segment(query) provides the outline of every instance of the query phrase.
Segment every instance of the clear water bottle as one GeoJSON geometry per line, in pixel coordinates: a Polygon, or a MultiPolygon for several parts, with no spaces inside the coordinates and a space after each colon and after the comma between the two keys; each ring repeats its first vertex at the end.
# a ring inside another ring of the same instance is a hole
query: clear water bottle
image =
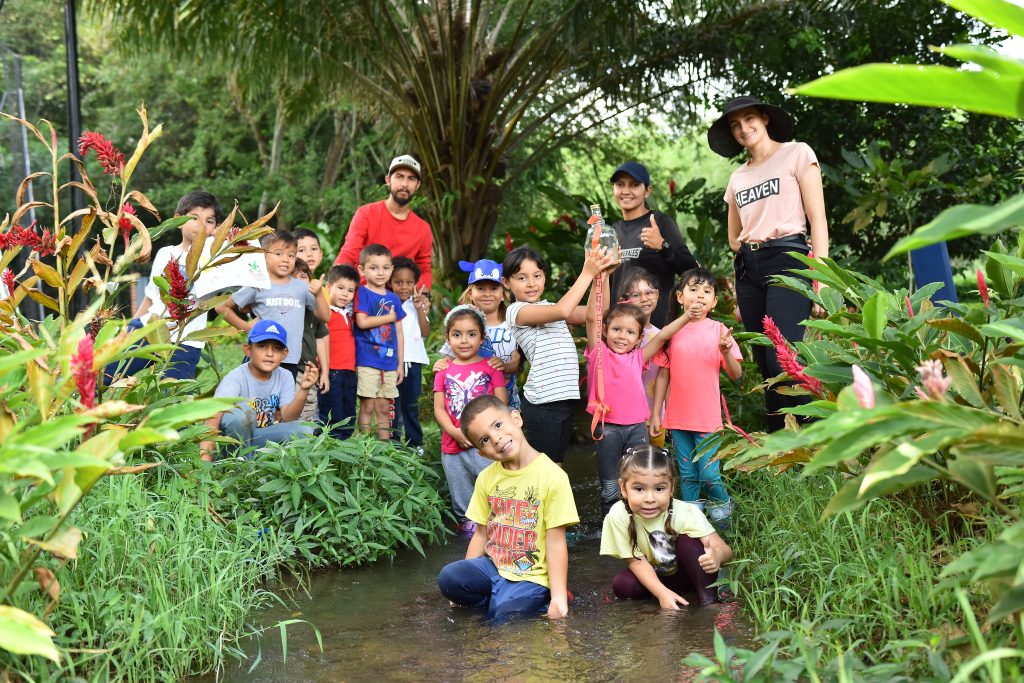
{"type": "Polygon", "coordinates": [[[602,216],[600,204],[593,204],[590,208],[592,213],[586,238],[585,247],[585,253],[589,254],[592,246],[595,232],[600,229],[598,241],[599,246],[606,248],[610,254],[617,254],[619,250],[619,242],[615,230],[608,226],[602,216]]]}

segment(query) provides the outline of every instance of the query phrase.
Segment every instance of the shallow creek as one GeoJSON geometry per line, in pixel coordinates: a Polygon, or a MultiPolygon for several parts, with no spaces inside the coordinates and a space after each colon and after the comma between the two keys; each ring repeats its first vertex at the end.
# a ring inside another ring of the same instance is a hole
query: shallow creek
{"type": "MultiPolygon", "coordinates": [[[[413,551],[404,551],[391,563],[319,573],[310,578],[309,595],[300,591],[283,597],[288,607],[275,607],[255,616],[255,622],[269,627],[285,619],[304,619],[316,625],[324,639],[322,654],[312,631],[305,623],[288,626],[287,660],[283,659],[278,629],[270,628],[258,644],[254,641],[245,646],[250,659],[239,666],[229,665],[220,681],[488,681],[501,680],[542,681],[693,680],[696,672],[682,664],[682,659],[694,650],[713,657],[713,630],[717,626],[729,644],[750,645],[751,635],[734,602],[672,612],[660,610],[656,601],[618,601],[611,593],[611,578],[625,566],[621,561],[599,556],[598,491],[594,450],[574,445],[566,462],[582,522],[570,550],[569,586],[574,598],[568,618],[557,623],[544,618],[523,619],[492,627],[474,610],[450,607],[436,587],[436,575],[444,564],[463,557],[467,541],[451,537],[446,544],[426,547],[426,559],[413,551]],[[247,671],[256,656],[262,659],[251,673],[247,671]]],[[[214,681],[212,675],[199,680],[214,681]]]]}

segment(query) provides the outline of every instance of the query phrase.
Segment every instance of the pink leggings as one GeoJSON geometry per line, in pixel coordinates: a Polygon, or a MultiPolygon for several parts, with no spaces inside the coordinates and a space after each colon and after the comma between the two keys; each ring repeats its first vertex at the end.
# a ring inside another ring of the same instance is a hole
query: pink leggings
{"type": "MultiPolygon", "coordinates": [[[[658,577],[662,584],[677,593],[691,592],[696,594],[701,606],[705,606],[719,601],[716,589],[707,587],[718,579],[718,572],[708,574],[699,566],[698,559],[704,552],[704,547],[699,539],[680,534],[676,540],[676,555],[678,567],[674,575],[658,577]]],[[[649,599],[654,597],[640,582],[630,569],[625,569],[616,575],[612,585],[614,594],[621,599],[649,599]]]]}

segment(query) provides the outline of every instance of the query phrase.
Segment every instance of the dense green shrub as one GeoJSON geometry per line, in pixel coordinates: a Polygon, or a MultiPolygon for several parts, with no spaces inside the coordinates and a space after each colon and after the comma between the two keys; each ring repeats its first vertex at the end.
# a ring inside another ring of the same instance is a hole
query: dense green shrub
{"type": "Polygon", "coordinates": [[[293,440],[285,445],[273,444],[254,452],[250,458],[221,463],[232,470],[223,480],[223,500],[216,505],[223,510],[255,510],[261,512],[264,525],[289,540],[299,555],[312,566],[360,564],[395,555],[402,546],[410,546],[423,553],[422,544],[440,540],[445,534],[448,504],[438,491],[439,467],[432,467],[413,451],[358,434],[343,442],[326,436],[293,440]]]}

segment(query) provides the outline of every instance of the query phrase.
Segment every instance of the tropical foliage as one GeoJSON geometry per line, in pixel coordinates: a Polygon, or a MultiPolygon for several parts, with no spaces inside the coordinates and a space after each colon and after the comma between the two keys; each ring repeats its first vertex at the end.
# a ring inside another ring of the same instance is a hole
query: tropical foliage
{"type": "MultiPolygon", "coordinates": [[[[721,434],[730,469],[746,471],[768,468],[783,472],[801,463],[804,478],[838,469],[844,481],[823,509],[823,517],[846,517],[877,498],[897,495],[939,526],[949,511],[956,511],[981,525],[982,542],[947,563],[940,574],[942,588],[956,592],[979,655],[963,665],[956,678],[964,680],[983,669],[991,680],[1000,680],[1006,660],[1020,659],[1019,622],[1024,605],[1022,493],[1024,481],[1024,422],[1021,411],[1024,400],[1024,235],[1016,235],[1008,248],[1000,239],[981,257],[977,277],[978,300],[956,304],[929,300],[938,284],[915,291],[897,290],[827,259],[799,258],[808,268],[794,273],[815,279],[823,285],[819,293],[797,277],[780,276],[780,283],[805,294],[829,312],[825,319],[806,321],[811,336],[793,349],[780,337],[772,339],[796,392],[811,395],[811,403],[787,411],[817,421],[769,435],[752,446],[735,433],[721,434]],[[974,613],[984,615],[987,636],[979,635],[974,613]]],[[[954,106],[1021,117],[1019,97],[1008,103],[1003,88],[962,97],[964,77],[1009,78],[1019,93],[1024,76],[1021,63],[985,48],[954,45],[943,50],[979,63],[980,73],[937,67],[921,70],[875,65],[835,74],[797,89],[797,93],[954,106]],[[904,86],[896,93],[879,84],[894,79],[904,86]]],[[[997,232],[1022,224],[1021,194],[992,207],[954,207],[895,244],[889,257],[944,239],[997,232]]],[[[999,1],[969,3],[949,2],[1011,31],[1024,32],[1024,9],[999,1]]],[[[974,534],[973,526],[960,533],[974,534]]]]}

